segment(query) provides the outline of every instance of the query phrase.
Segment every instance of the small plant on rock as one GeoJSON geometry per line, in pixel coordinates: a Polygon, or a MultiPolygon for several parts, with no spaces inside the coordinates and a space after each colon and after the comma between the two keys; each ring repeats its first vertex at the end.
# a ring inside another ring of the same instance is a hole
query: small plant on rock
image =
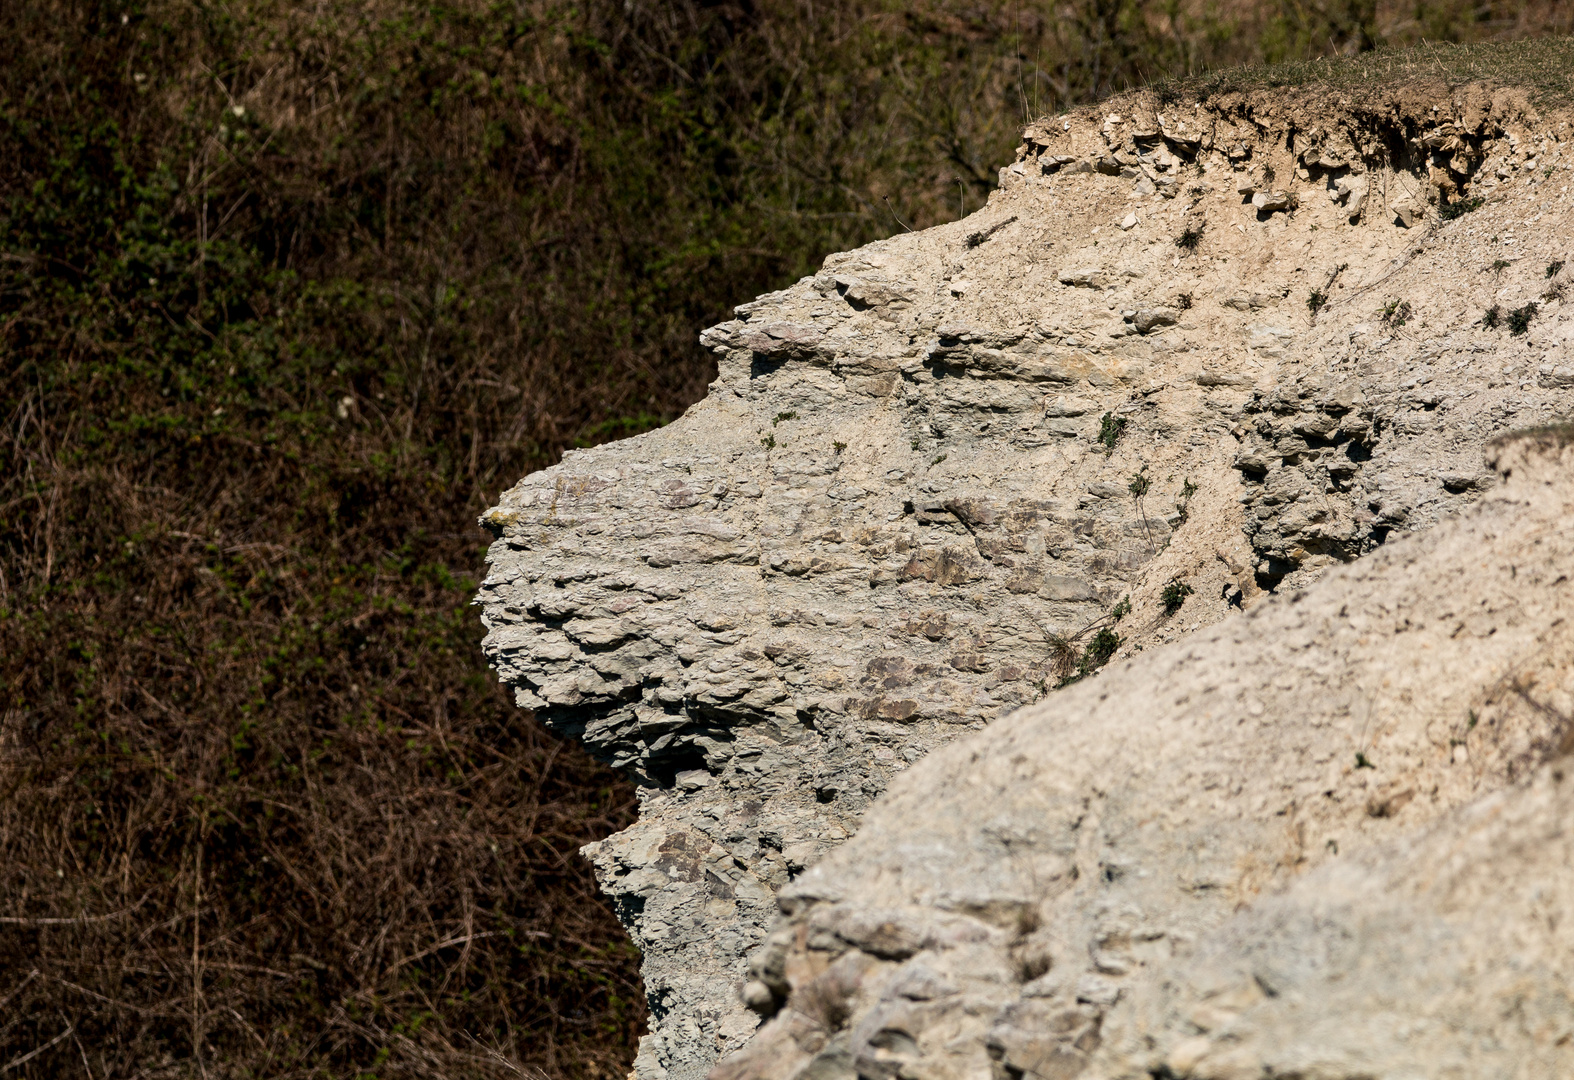
{"type": "Polygon", "coordinates": [[[1484,199],[1477,197],[1472,197],[1441,205],[1438,209],[1439,217],[1445,220],[1454,220],[1481,207],[1484,203],[1484,199]]]}
{"type": "Polygon", "coordinates": [[[1200,488],[1188,477],[1183,483],[1176,505],[1176,527],[1185,524],[1189,518],[1189,503],[1200,488]]]}
{"type": "Polygon", "coordinates": [[[1167,583],[1161,592],[1161,600],[1164,606],[1164,614],[1169,617],[1179,610],[1188,596],[1192,595],[1194,590],[1189,584],[1175,577],[1167,583]]]}
{"type": "Polygon", "coordinates": [[[1314,318],[1328,302],[1328,294],[1319,290],[1313,290],[1308,294],[1307,305],[1314,318]]]}
{"type": "Polygon", "coordinates": [[[1150,551],[1155,550],[1151,537],[1151,531],[1146,517],[1144,499],[1151,487],[1151,482],[1145,473],[1146,465],[1139,472],[1133,475],[1128,484],[1128,489],[1133,496],[1143,522],[1145,534],[1148,540],[1150,551]]]}
{"type": "Polygon", "coordinates": [[[1384,307],[1381,317],[1383,322],[1396,328],[1405,325],[1413,315],[1413,310],[1409,301],[1391,301],[1384,307]]]}
{"type": "Polygon", "coordinates": [[[1495,260],[1491,266],[1491,270],[1496,274],[1500,276],[1505,269],[1511,264],[1508,261],[1500,258],[1495,260]]]}
{"type": "MultiPolygon", "coordinates": [[[[1567,284],[1560,280],[1551,283],[1543,294],[1543,300],[1550,302],[1561,302],[1567,297],[1567,284]]],[[[1565,266],[1564,260],[1558,259],[1548,264],[1545,270],[1545,277],[1549,280],[1556,278],[1565,266]]]]}
{"type": "Polygon", "coordinates": [[[1187,224],[1180,235],[1174,241],[1176,246],[1188,252],[1195,251],[1203,238],[1203,229],[1201,225],[1195,225],[1187,224]]]}
{"type": "Polygon", "coordinates": [[[1104,666],[1119,648],[1122,638],[1109,627],[1103,627],[1098,630],[1084,650],[1078,665],[1078,677],[1085,676],[1104,666]]]}
{"type": "Polygon", "coordinates": [[[1132,610],[1128,594],[1105,615],[1073,633],[1050,632],[1047,636],[1050,671],[1055,678],[1055,687],[1059,688],[1082,679],[1106,664],[1123,642],[1121,638],[1111,627],[1132,610]],[[1096,627],[1098,628],[1084,648],[1079,642],[1096,627]]]}
{"type": "Polygon", "coordinates": [[[1519,336],[1527,333],[1531,322],[1538,312],[1538,306],[1535,301],[1531,301],[1509,313],[1507,322],[1512,335],[1519,336]]]}
{"type": "Polygon", "coordinates": [[[781,422],[796,419],[798,415],[796,411],[785,411],[777,414],[771,421],[774,427],[781,422]]]}
{"type": "Polygon", "coordinates": [[[1496,329],[1502,324],[1503,318],[1503,312],[1500,305],[1494,304],[1485,312],[1482,321],[1485,326],[1490,329],[1496,329]]]}
{"type": "Polygon", "coordinates": [[[1081,652],[1073,636],[1052,632],[1048,636],[1049,656],[1051,670],[1055,676],[1057,685],[1063,685],[1075,677],[1081,657],[1081,652]]]}
{"type": "Polygon", "coordinates": [[[839,441],[833,441],[833,449],[836,454],[842,453],[847,447],[847,443],[839,441]]]}
{"type": "Polygon", "coordinates": [[[1177,308],[1182,311],[1189,310],[1194,306],[1194,299],[1192,294],[1188,292],[1179,294],[1176,298],[1175,303],[1177,308]]]}
{"type": "Polygon", "coordinates": [[[1106,455],[1110,454],[1126,428],[1127,418],[1116,415],[1112,412],[1107,412],[1102,416],[1098,440],[1106,449],[1106,455]]]}

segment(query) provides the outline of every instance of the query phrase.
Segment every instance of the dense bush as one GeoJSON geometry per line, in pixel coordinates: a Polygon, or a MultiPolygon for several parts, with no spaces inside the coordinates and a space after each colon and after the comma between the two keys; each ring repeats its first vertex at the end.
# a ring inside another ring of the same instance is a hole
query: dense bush
{"type": "Polygon", "coordinates": [[[1474,36],[1532,31],[1556,16],[1525,5],[1201,4],[951,2],[756,2],[314,0],[38,0],[0,6],[0,929],[0,1069],[20,1077],[511,1076],[532,1065],[562,1076],[622,1075],[644,1016],[633,952],[598,899],[576,847],[630,820],[633,791],[514,708],[481,667],[469,601],[483,546],[473,519],[508,483],[571,447],[663,424],[700,395],[713,370],[694,336],[733,304],[811,270],[820,256],[894,231],[889,206],[919,227],[979,206],[1025,115],[1215,63],[1364,47],[1384,35],[1474,36]]]}

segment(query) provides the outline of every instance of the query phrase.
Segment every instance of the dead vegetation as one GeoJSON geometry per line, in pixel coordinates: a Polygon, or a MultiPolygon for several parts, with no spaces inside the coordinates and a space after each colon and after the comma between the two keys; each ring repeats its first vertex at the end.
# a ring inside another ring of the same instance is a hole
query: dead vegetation
{"type": "MultiPolygon", "coordinates": [[[[1043,6],[703,5],[281,4],[140,5],[50,0],[0,10],[0,520],[0,1070],[13,1077],[381,1077],[622,1076],[644,1018],[634,956],[575,851],[632,818],[632,789],[518,712],[483,672],[470,599],[484,539],[472,523],[503,486],[571,446],[647,431],[698,398],[713,371],[694,334],[742,301],[891,228],[884,201],[919,228],[951,217],[958,179],[976,207],[1009,154],[1020,115],[1093,99],[1146,77],[1377,39],[1336,11],[1243,4],[1233,36],[1128,3],[1076,5],[1067,19],[1043,6]]],[[[1533,7],[1488,6],[1482,34],[1555,29],[1533,7]]],[[[1067,677],[1107,660],[1120,638],[1106,625],[1068,654],[1067,677]]]]}
{"type": "MultiPolygon", "coordinates": [[[[1438,6],[1412,8],[1417,18],[1407,21],[1402,5],[1372,4],[1369,25],[1388,26],[1383,41],[1414,46],[1403,51],[1391,49],[1343,50],[1311,56],[1287,57],[1269,65],[1212,71],[1154,84],[1159,100],[1214,96],[1262,89],[1308,87],[1359,97],[1362,92],[1405,83],[1437,82],[1455,86],[1475,82],[1520,89],[1533,100],[1567,100],[1574,92],[1574,44],[1565,36],[1574,30],[1574,12],[1557,3],[1515,5],[1491,5],[1475,12],[1480,18],[1455,21],[1438,6]],[[1430,18],[1447,27],[1442,33],[1414,33],[1430,18]]],[[[1466,14],[1457,8],[1453,18],[1466,14]]],[[[1349,5],[1353,13],[1363,5],[1349,5]]]]}

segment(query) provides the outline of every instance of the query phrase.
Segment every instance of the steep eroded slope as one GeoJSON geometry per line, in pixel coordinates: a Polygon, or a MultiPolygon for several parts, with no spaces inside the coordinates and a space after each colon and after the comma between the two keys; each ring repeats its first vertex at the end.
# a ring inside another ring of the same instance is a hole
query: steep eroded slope
{"type": "Polygon", "coordinates": [[[1035,124],[987,207],[965,220],[829,258],[820,274],[738,309],[738,319],[705,332],[720,366],[709,396],[664,430],[573,455],[508,491],[483,521],[498,535],[481,595],[489,658],[523,705],[645,781],[641,822],[589,850],[644,958],[654,1028],[641,1047],[640,1076],[693,1080],[750,1035],[757,1017],[780,1009],[786,983],[747,979],[747,961],[777,914],[774,894],[856,832],[869,801],[929,751],[1039,699],[1122,639],[1124,655],[1210,624],[1468,504],[1493,482],[1480,453],[1490,435],[1563,414],[1574,382],[1570,308],[1556,298],[1570,236],[1568,120],[1539,114],[1514,92],[1436,86],[1346,95],[1265,91],[1162,106],[1142,96],[1035,124]]]}

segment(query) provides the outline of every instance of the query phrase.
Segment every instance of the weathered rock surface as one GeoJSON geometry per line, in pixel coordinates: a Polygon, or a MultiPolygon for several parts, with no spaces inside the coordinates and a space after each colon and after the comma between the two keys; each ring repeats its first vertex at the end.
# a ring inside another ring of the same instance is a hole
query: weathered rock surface
{"type": "Polygon", "coordinates": [[[1309,588],[1107,670],[932,756],[893,783],[852,839],[780,892],[787,916],[755,960],[755,977],[781,1006],[749,1046],[716,1069],[717,1078],[1079,1076],[1236,1078],[1563,1075],[1574,1061],[1574,962],[1567,914],[1574,910],[1568,815],[1574,784],[1561,770],[1574,738],[1574,454],[1567,429],[1555,437],[1509,442],[1500,455],[1511,481],[1451,522],[1387,545],[1309,588]]]}
{"type": "Polygon", "coordinates": [[[1331,1078],[1400,1077],[1566,1077],[1574,1074],[1574,902],[1574,783],[1567,758],[1539,770],[1531,783],[1496,793],[1448,817],[1418,838],[1382,845],[1349,860],[1336,860],[1205,937],[1181,965],[1149,979],[1106,1022],[1108,1049],[1098,1054],[1089,1074],[1145,1080],[1156,1075],[1205,1078],[1288,1076],[1331,1078]]]}
{"type": "Polygon", "coordinates": [[[637,1067],[641,1077],[694,1080],[751,1035],[760,1012],[777,1010],[790,981],[749,980],[748,963],[778,913],[774,896],[858,830],[866,808],[913,761],[1050,693],[1100,627],[1119,632],[1125,656],[1220,621],[1270,591],[1294,592],[1323,573],[1470,504],[1496,483],[1480,454],[1490,435],[1566,414],[1574,388],[1574,321],[1543,270],[1570,253],[1568,122],[1535,115],[1513,94],[1468,88],[1453,94],[1398,92],[1361,106],[1258,95],[1159,109],[1139,99],[1034,125],[988,206],[966,220],[830,257],[819,275],[737,309],[738,319],[705,332],[720,369],[710,395],[667,429],[583,452],[521,482],[482,520],[497,534],[481,596],[488,657],[525,707],[643,780],[641,822],[588,850],[640,949],[654,1018],[637,1067]],[[1431,208],[1406,230],[1388,210],[1403,190],[1431,208]],[[1480,196],[1485,206],[1450,219],[1437,207],[1480,196]],[[1505,320],[1534,300],[1540,306],[1520,335],[1505,320]]]}

